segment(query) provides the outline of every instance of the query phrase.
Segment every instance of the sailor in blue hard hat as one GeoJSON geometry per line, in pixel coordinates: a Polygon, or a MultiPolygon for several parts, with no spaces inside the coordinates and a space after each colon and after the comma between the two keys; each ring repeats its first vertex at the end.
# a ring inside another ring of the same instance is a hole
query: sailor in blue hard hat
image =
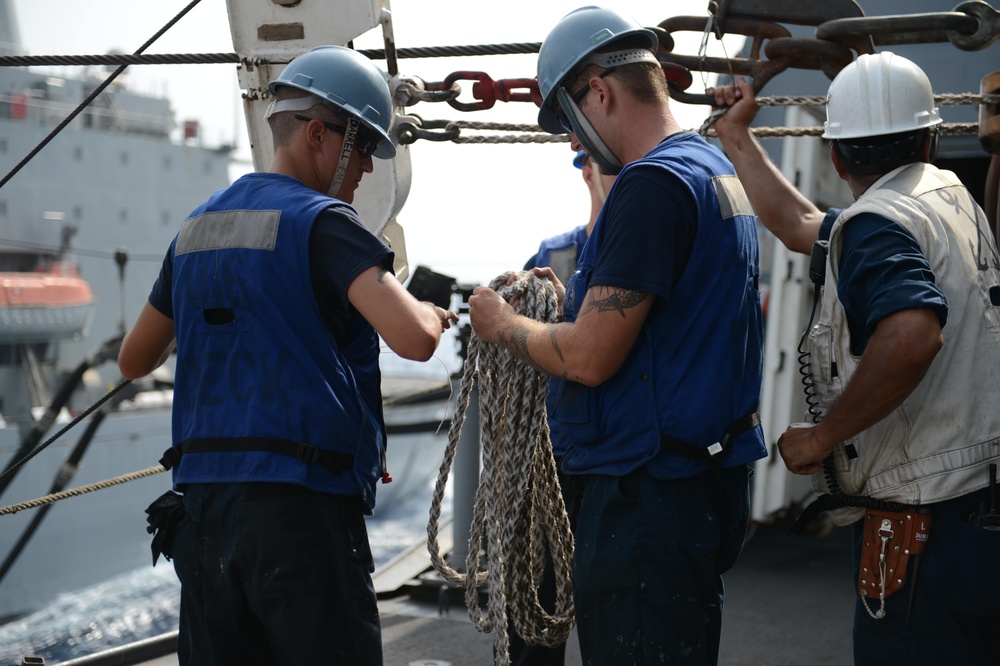
{"type": "Polygon", "coordinates": [[[697,133],[683,131],[671,112],[667,81],[656,55],[656,34],[616,10],[585,6],[565,16],[546,37],[539,52],[537,75],[543,100],[537,121],[546,132],[572,134],[571,148],[583,148],[604,173],[618,176],[584,245],[563,300],[564,323],[543,324],[520,316],[492,290],[478,287],[470,299],[470,320],[481,341],[503,345],[519,358],[557,378],[554,432],[566,446],[560,470],[583,480],[584,489],[575,536],[573,591],[582,662],[600,664],[672,663],[713,664],[717,662],[724,596],[721,575],[736,562],[748,524],[750,464],[767,455],[757,411],[762,379],[763,331],[760,303],[756,220],[730,161],[697,133]]]}
{"type": "Polygon", "coordinates": [[[372,157],[390,158],[395,150],[388,133],[394,110],[385,76],[365,57],[343,46],[326,46],[298,55],[269,86],[274,99],[267,114],[275,148],[270,169],[248,173],[209,197],[190,214],[171,243],[142,312],[122,342],[118,363],[123,376],[133,380],[149,373],[176,351],[171,449],[164,453],[164,465],[172,470],[174,489],[149,507],[154,552],[172,559],[182,588],[178,664],[340,664],[379,666],[383,663],[379,614],[370,572],[375,571],[364,522],[374,509],[378,481],[389,481],[379,365],[381,341],[402,358],[427,361],[456,315],[410,294],[392,274],[394,251],[367,227],[351,204],[362,176],[372,170],[372,157]]]}
{"type": "Polygon", "coordinates": [[[615,175],[623,167],[622,158],[609,148],[579,106],[591,87],[585,85],[572,93],[567,87],[572,85],[581,71],[588,65],[595,65],[601,68],[600,77],[606,76],[622,65],[641,62],[660,64],[655,55],[658,45],[655,33],[617,11],[598,7],[583,7],[567,15],[547,36],[539,52],[537,76],[543,101],[538,116],[538,124],[552,134],[573,133],[605,173],[615,175]],[[615,43],[622,44],[621,48],[609,51],[602,48],[615,43]]]}
{"type": "Polygon", "coordinates": [[[274,114],[293,111],[292,121],[316,123],[317,131],[328,130],[341,134],[344,138],[334,175],[326,190],[329,195],[351,204],[362,173],[371,170],[369,158],[391,159],[395,154],[395,147],[388,134],[393,115],[393,107],[385,76],[368,58],[351,49],[338,46],[321,46],[313,49],[294,59],[268,87],[274,99],[266,110],[265,118],[270,121],[274,114]],[[356,179],[346,179],[351,156],[356,149],[361,160],[360,171],[356,179]],[[310,111],[316,111],[330,117],[324,120],[310,111]]]}

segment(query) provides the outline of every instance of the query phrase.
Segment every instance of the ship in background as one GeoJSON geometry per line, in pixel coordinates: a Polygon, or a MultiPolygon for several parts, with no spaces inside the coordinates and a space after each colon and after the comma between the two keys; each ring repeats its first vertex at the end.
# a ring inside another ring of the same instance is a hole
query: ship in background
{"type": "MultiPolygon", "coordinates": [[[[114,83],[0,189],[0,284],[5,298],[0,298],[0,413],[6,425],[0,431],[0,464],[7,468],[25,440],[39,443],[62,427],[71,415],[89,406],[119,382],[114,341],[122,335],[158,273],[164,251],[187,214],[213,190],[227,185],[231,146],[202,146],[195,125],[187,125],[187,139],[172,141],[176,123],[168,100],[133,93],[114,83]],[[39,422],[57,399],[55,423],[47,431],[39,422]],[[44,281],[54,267],[66,272],[62,285],[44,281]],[[13,296],[34,282],[32,299],[18,304],[13,296]],[[23,324],[3,334],[5,320],[23,324]]],[[[150,563],[143,508],[169,486],[169,476],[158,475],[54,504],[16,558],[11,554],[36,517],[32,510],[1,518],[0,554],[9,568],[0,584],[0,618],[11,618],[48,603],[57,595],[150,563]]],[[[153,466],[170,442],[170,376],[163,372],[160,382],[137,382],[115,398],[91,438],[71,486],[85,485],[153,466]]],[[[5,176],[102,82],[94,76],[64,76],[5,66],[0,69],[0,170],[5,176]]],[[[0,496],[0,504],[9,505],[48,494],[64,462],[86,431],[86,420],[22,467],[0,496]]],[[[5,54],[23,54],[12,2],[0,0],[0,41],[5,54]]]]}
{"type": "MultiPolygon", "coordinates": [[[[130,92],[125,85],[112,84],[0,189],[0,465],[3,470],[20,456],[24,442],[40,444],[122,381],[116,363],[119,338],[134,319],[160,269],[165,250],[188,214],[215,190],[228,186],[233,146],[203,144],[194,121],[178,126],[168,99],[130,92]]],[[[44,606],[61,593],[74,591],[131,570],[152,565],[143,509],[170,486],[170,474],[157,474],[0,519],[0,622],[44,606]],[[40,511],[47,512],[35,530],[32,525],[40,511]]],[[[151,377],[133,383],[27,463],[7,483],[0,483],[0,507],[49,494],[56,483],[70,489],[153,467],[171,443],[172,360],[151,377]],[[71,472],[63,463],[79,447],[86,449],[75,476],[56,478],[71,472]]],[[[406,376],[406,366],[390,365],[404,377],[384,376],[390,471],[395,481],[377,489],[380,512],[416,488],[423,488],[436,473],[447,434],[449,370],[440,367],[418,376],[406,376]]],[[[0,177],[5,176],[102,83],[105,73],[58,75],[16,67],[0,67],[0,177]]],[[[12,1],[0,0],[0,54],[23,55],[12,1]]]]}
{"type": "MultiPolygon", "coordinates": [[[[159,266],[164,248],[186,214],[211,188],[205,176],[196,177],[193,199],[168,219],[149,203],[120,219],[118,207],[92,225],[89,210],[81,204],[80,219],[74,223],[73,201],[46,197],[62,207],[39,202],[31,219],[42,221],[37,225],[23,224],[27,235],[12,248],[10,202],[14,186],[32,181],[25,198],[44,185],[60,192],[76,189],[100,168],[111,174],[122,150],[110,148],[123,131],[83,126],[85,114],[39,156],[34,173],[29,168],[0,191],[0,256],[20,255],[19,272],[34,272],[40,258],[47,263],[62,259],[76,265],[96,296],[88,338],[66,338],[57,343],[0,346],[0,414],[22,417],[0,430],[0,465],[4,462],[45,401],[23,398],[27,412],[11,408],[7,401],[23,393],[37,366],[50,375],[49,392],[65,373],[117,335],[130,320],[120,303],[142,303],[159,266]],[[105,161],[77,172],[68,168],[75,156],[70,150],[77,132],[90,137],[86,145],[105,152],[105,161]],[[28,346],[38,362],[9,361],[28,346]],[[37,167],[47,151],[55,151],[55,164],[37,167]],[[129,220],[142,229],[125,231],[129,220]],[[44,242],[35,236],[45,231],[44,242]]],[[[765,233],[766,250],[761,268],[772,275],[762,416],[772,455],[758,464],[753,503],[754,521],[779,522],[813,497],[806,478],[788,475],[773,446],[788,423],[802,420],[805,408],[796,358],[798,341],[807,321],[812,295],[805,258],[789,254],[765,233]]],[[[80,577],[77,569],[102,567],[111,575],[130,568],[116,560],[124,550],[141,565],[148,564],[149,554],[141,509],[167,486],[163,475],[57,504],[49,521],[65,512],[64,526],[47,540],[37,541],[20,559],[52,581],[51,588],[72,589],[68,576],[80,577]],[[127,538],[97,543],[93,521],[107,515],[128,516],[127,538]],[[108,557],[107,566],[84,554],[90,549],[108,557]]],[[[169,441],[169,405],[114,412],[100,428],[76,485],[152,465],[169,441]],[[143,453],[143,445],[160,437],[163,443],[143,453]],[[96,466],[105,471],[87,475],[96,466]]],[[[829,165],[827,144],[817,137],[764,139],[762,143],[789,178],[821,207],[848,205],[851,197],[829,165]]],[[[919,63],[927,72],[936,92],[978,92],[980,77],[996,69],[995,47],[969,53],[946,43],[879,45],[878,50],[891,49],[919,63]]],[[[942,137],[938,165],[957,171],[980,200],[988,159],[974,135],[942,137]]],[[[4,504],[42,494],[51,482],[51,475],[77,437],[74,433],[56,454],[47,452],[29,465],[0,502],[4,504]],[[37,461],[42,473],[29,484],[24,480],[37,461]]],[[[761,95],[824,95],[830,81],[821,71],[788,69],[768,82],[761,95]]],[[[775,127],[816,126],[823,122],[822,108],[763,109],[756,124],[775,127]]],[[[884,0],[859,0],[867,15],[952,11],[953,4],[937,0],[919,0],[904,7],[884,0]]],[[[69,409],[89,405],[118,380],[113,364],[100,368],[101,379],[84,384],[74,395],[69,409]]],[[[162,153],[182,156],[197,170],[199,160],[221,152],[187,140],[162,153]]],[[[44,603],[44,587],[14,589],[7,580],[0,583],[0,613],[10,594],[44,603]]],[[[168,376],[124,405],[133,407],[168,398],[168,376]]],[[[975,122],[976,106],[941,107],[946,122],[975,122]]],[[[0,166],[17,162],[38,140],[25,140],[17,151],[0,142],[0,166]]],[[[0,558],[19,531],[8,518],[0,518],[0,558]]],[[[24,127],[24,120],[1,117],[0,141],[11,142],[10,135],[24,127]]],[[[142,153],[151,154],[170,139],[132,136],[142,153]]],[[[141,195],[157,202],[161,163],[144,164],[147,174],[156,174],[156,183],[141,195]]],[[[110,202],[128,201],[135,188],[99,198],[106,209],[110,202]]],[[[116,90],[108,108],[123,112],[126,91],[116,90]]],[[[815,27],[790,28],[797,37],[814,38],[815,27]]],[[[24,75],[24,70],[0,69],[0,77],[24,75]]],[[[65,113],[37,132],[39,140],[65,113]]],[[[0,93],[7,95],[7,79],[0,78],[0,93]]],[[[389,465],[399,483],[401,465],[389,465]]],[[[13,23],[0,13],[0,28],[13,23]]],[[[81,187],[81,198],[97,184],[81,187]]],[[[423,456],[436,464],[440,457],[423,456]]],[[[93,119],[105,113],[97,107],[93,119]]],[[[107,187],[117,187],[114,175],[107,187]]],[[[380,506],[386,496],[379,488],[380,506]]],[[[143,178],[137,172],[124,178],[143,178]]],[[[25,511],[22,524],[32,518],[25,511]]]]}

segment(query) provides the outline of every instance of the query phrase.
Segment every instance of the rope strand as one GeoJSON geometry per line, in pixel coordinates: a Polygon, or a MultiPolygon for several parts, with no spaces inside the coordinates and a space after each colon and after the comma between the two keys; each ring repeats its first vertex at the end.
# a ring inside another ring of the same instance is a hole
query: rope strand
{"type": "Polygon", "coordinates": [[[0,516],[11,515],[23,510],[37,508],[57,502],[62,500],[133,481],[167,471],[161,464],[152,467],[83,486],[51,494],[32,500],[25,501],[17,504],[0,507],[0,516]]]}
{"type": "MultiPolygon", "coordinates": [[[[494,651],[496,664],[509,664],[508,622],[527,643],[552,646],[566,641],[574,622],[571,577],[573,538],[556,474],[545,411],[549,377],[517,359],[501,346],[483,343],[473,332],[460,386],[458,402],[429,512],[428,545],[432,565],[445,579],[466,589],[466,602],[471,619],[481,633],[495,630],[494,651]],[[479,380],[483,463],[475,501],[465,574],[454,570],[442,558],[437,536],[444,489],[455,455],[471,391],[479,380]],[[542,608],[536,595],[544,566],[544,543],[548,542],[558,583],[555,610],[551,615],[542,608]],[[485,616],[478,602],[479,586],[487,585],[488,600],[485,616]],[[486,570],[480,568],[480,559],[485,556],[486,570]]],[[[502,274],[489,285],[508,300],[516,298],[517,313],[548,324],[557,320],[557,299],[551,283],[526,272],[502,274]]]]}

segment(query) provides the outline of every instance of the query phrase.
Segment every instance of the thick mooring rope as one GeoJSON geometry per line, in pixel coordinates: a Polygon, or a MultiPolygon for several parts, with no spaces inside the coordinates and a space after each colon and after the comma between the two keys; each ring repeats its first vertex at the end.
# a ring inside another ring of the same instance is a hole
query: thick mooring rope
{"type": "Polygon", "coordinates": [[[148,468],[79,487],[43,496],[39,498],[8,506],[0,507],[0,516],[11,515],[23,510],[37,508],[70,498],[140,479],[167,471],[161,464],[148,468]]]}
{"type": "MultiPolygon", "coordinates": [[[[573,538],[557,478],[546,418],[545,404],[549,377],[520,361],[501,346],[484,343],[473,332],[448,442],[433,495],[428,526],[428,548],[434,568],[447,580],[466,588],[466,601],[471,619],[480,632],[495,631],[494,650],[496,664],[509,664],[508,620],[527,643],[554,646],[567,640],[574,622],[571,575],[573,538]],[[471,391],[479,378],[482,437],[482,470],[476,495],[465,574],[455,571],[443,560],[437,538],[443,493],[455,455],[471,391]],[[537,592],[544,564],[544,543],[549,545],[557,583],[555,614],[548,615],[539,604],[537,592]],[[485,618],[479,606],[478,588],[486,583],[489,595],[485,618]],[[486,571],[480,569],[481,547],[486,559],[486,571]]],[[[507,300],[517,295],[516,312],[538,321],[556,322],[559,304],[552,284],[527,271],[501,274],[489,285],[507,300]]]]}

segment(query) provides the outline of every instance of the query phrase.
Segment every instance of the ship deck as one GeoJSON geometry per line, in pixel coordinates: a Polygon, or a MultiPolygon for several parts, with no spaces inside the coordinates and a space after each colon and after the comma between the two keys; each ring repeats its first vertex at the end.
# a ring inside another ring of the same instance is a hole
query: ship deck
{"type": "MultiPolygon", "coordinates": [[[[806,663],[839,666],[852,664],[851,629],[854,602],[849,532],[835,527],[826,537],[797,537],[778,527],[759,526],[747,544],[737,566],[725,576],[727,594],[719,665],[726,666],[757,664],[772,666],[792,666],[806,663]]],[[[382,590],[379,604],[382,621],[384,662],[388,666],[479,666],[492,663],[493,635],[479,633],[470,620],[463,603],[456,597],[442,606],[438,592],[442,583],[421,583],[402,573],[417,566],[411,562],[394,572],[387,566],[375,576],[376,588],[382,590]],[[406,577],[406,582],[390,597],[384,587],[389,579],[381,576],[406,577]]],[[[124,658],[120,649],[67,662],[63,666],[85,666],[139,664],[146,666],[174,666],[178,663],[176,655],[124,658]]],[[[567,647],[566,666],[582,664],[574,632],[567,647]]],[[[176,635],[150,640],[152,652],[157,646],[160,654],[176,635]]]]}

